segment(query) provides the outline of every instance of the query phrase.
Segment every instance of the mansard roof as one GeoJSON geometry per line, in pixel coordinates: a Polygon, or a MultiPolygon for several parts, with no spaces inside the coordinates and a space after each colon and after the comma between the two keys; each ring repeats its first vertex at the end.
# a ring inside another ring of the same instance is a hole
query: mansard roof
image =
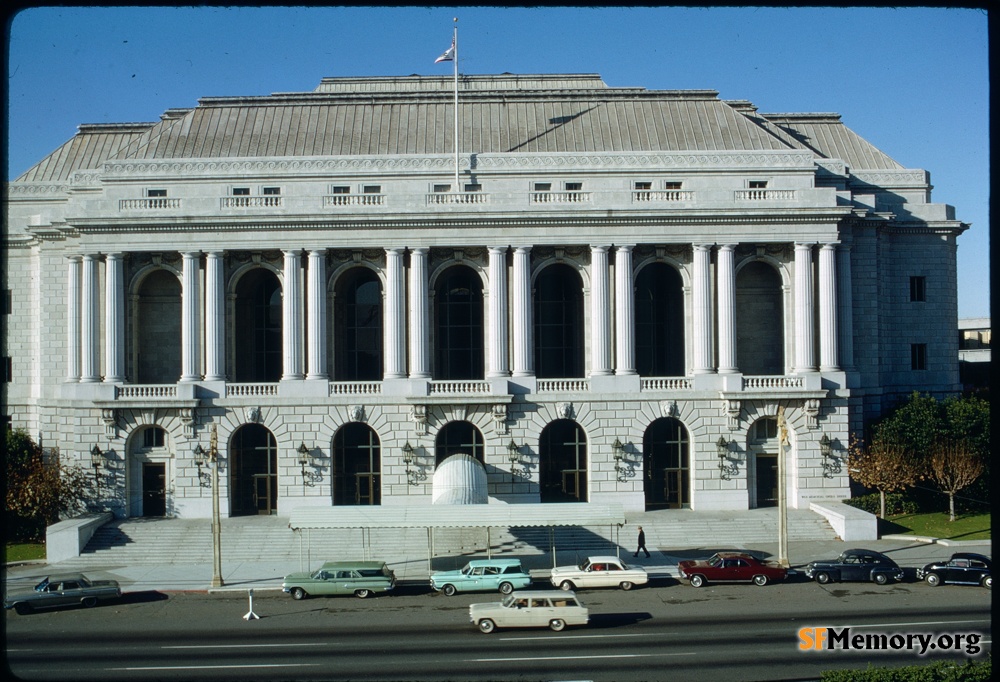
{"type": "MultiPolygon", "coordinates": [[[[504,74],[459,76],[460,152],[511,154],[556,152],[605,153],[623,152],[746,151],[806,149],[820,157],[841,159],[854,169],[897,169],[901,166],[844,126],[836,114],[756,114],[753,105],[743,101],[723,102],[713,90],[651,90],[635,87],[608,87],[597,74],[529,75],[504,74]]],[[[245,97],[209,97],[200,99],[197,108],[168,110],[154,123],[80,125],[77,135],[23,175],[17,181],[62,181],[78,170],[99,168],[104,161],[319,156],[447,154],[454,150],[454,80],[451,76],[325,77],[314,91],[245,97]]]]}

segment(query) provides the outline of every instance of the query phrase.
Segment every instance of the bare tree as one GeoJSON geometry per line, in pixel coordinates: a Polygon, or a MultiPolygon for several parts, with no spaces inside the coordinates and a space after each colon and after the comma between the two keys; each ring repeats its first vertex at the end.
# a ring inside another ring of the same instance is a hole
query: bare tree
{"type": "Polygon", "coordinates": [[[869,488],[877,490],[880,495],[880,518],[885,518],[886,494],[910,487],[922,477],[923,473],[921,464],[901,446],[876,438],[867,446],[860,442],[854,441],[849,448],[848,464],[850,477],[869,488]]]}
{"type": "Polygon", "coordinates": [[[984,462],[964,442],[943,442],[939,441],[932,447],[928,470],[928,475],[949,498],[949,522],[956,519],[954,499],[956,493],[975,482],[984,471],[984,462]]]}

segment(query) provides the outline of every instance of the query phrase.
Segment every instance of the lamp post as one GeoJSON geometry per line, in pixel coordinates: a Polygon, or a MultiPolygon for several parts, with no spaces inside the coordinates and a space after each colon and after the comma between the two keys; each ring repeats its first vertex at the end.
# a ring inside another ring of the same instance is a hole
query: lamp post
{"type": "Polygon", "coordinates": [[[219,503],[218,446],[217,425],[213,422],[208,456],[208,464],[212,473],[212,508],[213,522],[212,526],[213,538],[213,570],[212,587],[220,587],[224,585],[221,567],[221,529],[219,503]]]}
{"type": "Polygon", "coordinates": [[[823,476],[831,479],[833,475],[841,471],[840,464],[833,455],[833,441],[825,432],[819,442],[819,446],[822,460],[823,476]]]}
{"type": "Polygon", "coordinates": [[[718,465],[720,472],[720,477],[724,480],[729,480],[732,474],[728,460],[731,443],[726,441],[725,437],[721,435],[716,444],[718,459],[718,465]]]}
{"type": "Polygon", "coordinates": [[[298,463],[300,464],[303,483],[303,486],[308,485],[306,478],[306,467],[310,462],[309,449],[303,441],[298,448],[298,463]]]}
{"type": "Polygon", "coordinates": [[[624,482],[627,477],[621,463],[624,457],[624,446],[617,437],[612,445],[614,463],[614,467],[616,474],[616,480],[619,482],[624,482]]]}
{"type": "Polygon", "coordinates": [[[91,464],[94,470],[95,477],[95,481],[98,491],[100,488],[100,481],[99,470],[104,458],[103,453],[97,444],[91,449],[91,464]]]}
{"type": "Polygon", "coordinates": [[[404,462],[406,466],[407,483],[411,486],[414,482],[411,467],[414,461],[414,450],[407,440],[402,448],[404,462]]]}
{"type": "Polygon", "coordinates": [[[508,456],[511,466],[510,470],[512,478],[512,483],[520,473],[517,465],[520,463],[520,452],[518,447],[512,438],[507,447],[508,456]]]}

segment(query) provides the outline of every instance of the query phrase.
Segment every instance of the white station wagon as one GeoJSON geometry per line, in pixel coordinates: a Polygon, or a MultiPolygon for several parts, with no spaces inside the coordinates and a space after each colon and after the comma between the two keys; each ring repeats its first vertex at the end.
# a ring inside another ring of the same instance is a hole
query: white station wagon
{"type": "Polygon", "coordinates": [[[553,586],[566,590],[599,587],[619,587],[624,590],[629,590],[635,585],[645,585],[648,581],[648,575],[643,567],[631,567],[615,556],[592,556],[577,566],[565,566],[552,568],[550,580],[553,586]]]}
{"type": "Polygon", "coordinates": [[[482,633],[490,633],[499,627],[548,627],[554,631],[560,631],[569,625],[586,625],[589,621],[589,613],[587,608],[581,604],[573,592],[549,590],[545,591],[515,592],[507,596],[500,602],[471,604],[469,608],[470,620],[482,633]]]}

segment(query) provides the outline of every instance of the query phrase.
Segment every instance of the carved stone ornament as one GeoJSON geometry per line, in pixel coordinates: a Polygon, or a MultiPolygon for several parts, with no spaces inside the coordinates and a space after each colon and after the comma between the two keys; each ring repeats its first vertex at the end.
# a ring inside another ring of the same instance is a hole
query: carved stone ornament
{"type": "Polygon", "coordinates": [[[185,438],[191,439],[195,437],[194,429],[196,418],[196,413],[194,408],[189,407],[185,407],[180,409],[180,416],[182,424],[183,432],[185,438]]]}
{"type": "Polygon", "coordinates": [[[659,402],[660,411],[662,417],[667,417],[678,418],[680,413],[679,407],[676,400],[665,400],[659,402]]]}
{"type": "Polygon", "coordinates": [[[556,411],[559,418],[566,419],[572,419],[574,415],[573,403],[568,402],[557,404],[556,411]]]}
{"type": "Polygon", "coordinates": [[[804,405],[804,409],[806,416],[806,426],[810,429],[816,429],[819,427],[818,423],[818,419],[821,403],[819,399],[807,399],[804,405]]]}
{"type": "Polygon", "coordinates": [[[507,420],[508,413],[506,404],[495,404],[492,408],[492,415],[495,425],[496,433],[500,435],[508,435],[507,420]]]}
{"type": "Polygon", "coordinates": [[[104,423],[106,435],[110,439],[115,439],[119,438],[118,416],[118,411],[113,408],[104,408],[102,411],[102,418],[104,423]]]}
{"type": "Polygon", "coordinates": [[[740,426],[740,418],[742,403],[738,400],[727,400],[725,402],[726,412],[728,420],[728,426],[729,430],[734,431],[739,430],[740,426]]]}
{"type": "Polygon", "coordinates": [[[410,412],[410,417],[414,424],[416,435],[427,435],[427,409],[426,405],[413,405],[410,412]]]}
{"type": "Polygon", "coordinates": [[[251,423],[259,423],[261,420],[261,408],[255,406],[253,407],[247,407],[245,410],[245,418],[246,422],[251,423]]]}
{"type": "Polygon", "coordinates": [[[365,407],[362,405],[355,405],[350,407],[349,412],[349,416],[352,421],[356,422],[360,422],[364,421],[365,417],[365,407]]]}

